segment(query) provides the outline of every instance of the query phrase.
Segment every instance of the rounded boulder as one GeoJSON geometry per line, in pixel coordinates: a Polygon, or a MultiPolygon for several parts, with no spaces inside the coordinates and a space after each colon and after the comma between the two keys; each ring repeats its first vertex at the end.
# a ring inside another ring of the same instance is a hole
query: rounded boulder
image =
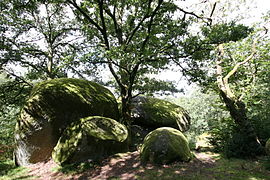
{"type": "Polygon", "coordinates": [[[178,129],[182,132],[184,132],[188,130],[190,126],[190,117],[185,109],[175,104],[168,101],[155,98],[142,96],[138,96],[138,97],[132,99],[131,113],[134,124],[140,125],[146,127],[152,128],[167,127],[172,127],[178,129]]]}
{"type": "Polygon", "coordinates": [[[95,116],[89,116],[91,117],[84,118],[78,123],[74,123],[65,130],[54,149],[52,153],[52,157],[55,162],[61,165],[80,162],[88,160],[93,161],[98,161],[113,154],[121,152],[125,152],[127,149],[127,143],[128,131],[126,127],[118,122],[112,119],[103,117],[95,116]]]}
{"type": "Polygon", "coordinates": [[[177,161],[188,161],[192,158],[192,154],[189,148],[188,142],[186,138],[180,131],[173,128],[167,127],[162,127],[164,128],[159,128],[149,133],[145,138],[142,146],[140,151],[140,155],[142,163],[164,164],[168,164],[177,161]]]}
{"type": "Polygon", "coordinates": [[[119,115],[116,99],[113,94],[106,88],[96,83],[78,79],[61,78],[59,79],[48,80],[37,84],[33,89],[28,100],[26,102],[20,113],[20,115],[15,128],[15,144],[16,144],[14,153],[15,157],[15,162],[19,165],[26,165],[43,161],[51,157],[51,153],[58,140],[63,132],[71,123],[79,121],[82,118],[90,116],[102,116],[112,118],[118,121],[119,115]]]}

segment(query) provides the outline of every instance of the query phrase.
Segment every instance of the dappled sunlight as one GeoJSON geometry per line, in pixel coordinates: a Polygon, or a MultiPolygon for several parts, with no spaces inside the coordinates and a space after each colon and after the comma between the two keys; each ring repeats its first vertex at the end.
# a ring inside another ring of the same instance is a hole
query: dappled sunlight
{"type": "Polygon", "coordinates": [[[138,174],[140,169],[139,168],[141,165],[139,159],[139,153],[137,152],[130,152],[128,153],[124,153],[125,155],[120,157],[110,158],[102,162],[103,166],[95,168],[93,171],[86,172],[77,178],[79,179],[83,179],[87,177],[93,179],[106,179],[110,177],[118,177],[122,179],[130,179],[134,178],[136,174],[138,174]]]}
{"type": "MultiPolygon", "coordinates": [[[[111,158],[103,162],[104,166],[94,170],[84,173],[84,175],[80,176],[79,179],[84,179],[82,178],[87,177],[90,175],[91,179],[104,179],[112,177],[116,177],[120,179],[153,179],[153,177],[159,177],[160,179],[167,178],[173,178],[189,176],[188,174],[196,172],[203,168],[203,169],[212,167],[214,161],[209,161],[209,159],[204,161],[196,158],[190,162],[179,162],[167,165],[154,165],[150,164],[142,165],[140,162],[139,153],[135,151],[136,152],[125,153],[120,159],[116,157],[117,158],[111,158]]],[[[201,158],[202,156],[198,156],[201,158]]]]}
{"type": "Polygon", "coordinates": [[[140,124],[144,126],[151,127],[151,128],[168,127],[172,127],[178,129],[183,132],[188,130],[190,126],[190,118],[187,112],[181,107],[175,104],[168,101],[156,98],[143,96],[139,96],[135,98],[134,97],[132,104],[132,112],[131,112],[135,122],[139,125],[140,124]]]}
{"type": "MultiPolygon", "coordinates": [[[[261,157],[255,160],[231,159],[226,159],[218,153],[208,152],[194,152],[195,157],[189,162],[178,162],[163,165],[141,164],[138,150],[133,152],[121,153],[113,155],[99,163],[86,162],[79,164],[75,164],[68,167],[61,167],[59,166],[51,160],[44,162],[30,165],[25,168],[19,167],[20,168],[10,169],[8,174],[3,177],[11,177],[14,179],[33,179],[37,180],[54,179],[60,179],[86,180],[115,179],[128,180],[139,179],[137,180],[166,179],[200,180],[209,180],[213,179],[224,180],[231,179],[262,180],[268,180],[270,176],[270,171],[265,170],[262,165],[262,161],[266,157],[261,157]]],[[[4,179],[0,177],[1,180],[4,179]]]]}

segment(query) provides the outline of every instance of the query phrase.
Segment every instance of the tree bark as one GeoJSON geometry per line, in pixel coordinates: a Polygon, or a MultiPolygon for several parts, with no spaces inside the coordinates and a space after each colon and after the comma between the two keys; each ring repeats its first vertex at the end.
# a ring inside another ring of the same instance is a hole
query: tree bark
{"type": "Polygon", "coordinates": [[[261,144],[251,123],[248,117],[247,116],[247,112],[245,104],[241,101],[239,100],[235,100],[230,98],[221,90],[220,89],[220,94],[226,106],[226,107],[230,113],[231,116],[235,123],[236,124],[240,127],[240,130],[241,134],[245,134],[247,139],[249,139],[249,142],[257,147],[260,148],[261,146],[261,144]]]}
{"type": "Polygon", "coordinates": [[[131,103],[130,105],[131,101],[131,97],[121,97],[122,99],[122,105],[121,112],[122,116],[121,118],[121,122],[127,126],[129,128],[131,124],[131,109],[130,107],[131,103]]]}
{"type": "Polygon", "coordinates": [[[223,46],[221,43],[218,47],[219,54],[218,58],[216,62],[217,84],[219,89],[220,95],[222,99],[226,106],[226,107],[235,123],[240,129],[240,133],[244,135],[248,140],[249,146],[258,149],[262,149],[262,148],[261,144],[251,123],[249,118],[247,116],[247,110],[244,102],[242,101],[234,95],[234,93],[231,88],[230,88],[228,79],[236,72],[238,67],[246,62],[254,56],[254,52],[253,51],[251,56],[250,56],[242,62],[235,65],[232,71],[230,71],[224,78],[223,75],[223,71],[222,66],[224,53],[223,46]]]}

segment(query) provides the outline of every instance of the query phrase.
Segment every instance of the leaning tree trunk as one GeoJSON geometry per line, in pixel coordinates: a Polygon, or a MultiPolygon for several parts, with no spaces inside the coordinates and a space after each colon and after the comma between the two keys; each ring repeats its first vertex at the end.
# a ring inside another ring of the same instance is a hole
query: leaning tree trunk
{"type": "Polygon", "coordinates": [[[241,101],[232,99],[225,94],[222,90],[220,90],[220,94],[226,106],[226,107],[230,113],[231,116],[235,123],[236,124],[237,124],[240,130],[240,133],[246,136],[245,138],[247,138],[252,145],[252,147],[257,147],[259,150],[261,147],[260,141],[259,141],[255,131],[250,121],[247,116],[247,112],[245,104],[241,101]]]}
{"type": "Polygon", "coordinates": [[[245,137],[248,141],[248,146],[246,147],[254,148],[260,150],[262,149],[261,144],[251,123],[250,120],[247,115],[247,109],[244,102],[240,98],[235,96],[232,90],[229,85],[229,81],[228,81],[231,76],[235,74],[239,66],[247,62],[251,59],[252,59],[255,54],[255,50],[248,58],[241,62],[236,64],[232,70],[225,76],[223,76],[223,71],[222,66],[224,53],[223,46],[221,43],[218,47],[219,55],[216,64],[217,82],[221,97],[226,106],[226,107],[235,123],[239,128],[240,129],[240,133],[245,136],[245,137]]]}

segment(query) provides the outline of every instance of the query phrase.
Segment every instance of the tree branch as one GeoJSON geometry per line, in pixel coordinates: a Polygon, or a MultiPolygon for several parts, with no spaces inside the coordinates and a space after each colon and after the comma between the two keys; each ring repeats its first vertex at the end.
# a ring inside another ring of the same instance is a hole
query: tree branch
{"type": "Polygon", "coordinates": [[[217,83],[219,88],[224,94],[225,95],[229,97],[230,99],[234,99],[235,97],[234,93],[231,90],[229,86],[228,81],[224,81],[224,79],[222,73],[223,71],[222,66],[224,54],[225,54],[223,44],[219,44],[217,48],[218,48],[218,58],[216,62],[216,69],[217,79],[217,83]]]}
{"type": "Polygon", "coordinates": [[[116,6],[114,6],[113,14],[108,7],[105,8],[105,12],[110,16],[113,21],[114,25],[114,29],[118,39],[119,43],[119,44],[123,44],[123,37],[122,32],[120,27],[119,29],[119,24],[117,22],[115,14],[116,10],[116,6]]]}
{"type": "Polygon", "coordinates": [[[133,37],[143,23],[146,19],[150,17],[149,14],[151,6],[152,0],[149,0],[148,5],[147,12],[141,20],[137,25],[131,32],[130,36],[128,36],[126,44],[127,45],[130,43],[133,37]]]}
{"type": "Polygon", "coordinates": [[[154,19],[155,15],[156,17],[157,12],[160,8],[162,3],[163,3],[163,0],[159,0],[158,3],[157,7],[156,7],[151,16],[150,19],[148,26],[147,35],[144,41],[143,40],[142,49],[141,53],[143,53],[143,52],[148,41],[150,37],[151,32],[154,19]]]}
{"type": "MultiPolygon", "coordinates": [[[[211,25],[212,20],[210,15],[210,18],[208,18],[201,16],[198,15],[193,12],[190,12],[183,9],[179,7],[177,7],[177,9],[185,14],[187,14],[195,17],[199,19],[205,20],[205,19],[211,23],[208,25],[211,25]]],[[[213,7],[212,12],[215,12],[213,10],[215,9],[213,7]]]]}
{"type": "Polygon", "coordinates": [[[240,66],[248,62],[249,61],[255,56],[256,52],[256,44],[258,40],[258,38],[256,38],[253,43],[252,47],[252,51],[250,55],[243,61],[236,64],[233,68],[224,78],[224,82],[227,83],[228,83],[228,79],[233,75],[234,75],[240,66]]]}
{"type": "Polygon", "coordinates": [[[125,70],[128,74],[131,74],[131,72],[126,68],[113,61],[107,61],[103,60],[105,61],[90,62],[93,64],[102,64],[106,63],[107,64],[111,64],[116,66],[120,68],[121,69],[125,70]]]}
{"type": "Polygon", "coordinates": [[[99,12],[102,25],[102,30],[101,32],[104,40],[105,46],[106,44],[106,49],[108,50],[110,49],[110,45],[108,40],[107,29],[105,21],[105,19],[103,11],[104,7],[103,4],[103,0],[98,0],[99,12]]]}
{"type": "Polygon", "coordinates": [[[11,76],[12,76],[19,80],[25,84],[29,85],[27,86],[33,87],[33,84],[30,83],[25,80],[21,77],[10,71],[6,70],[4,71],[11,76]]]}
{"type": "Polygon", "coordinates": [[[79,7],[79,6],[76,2],[76,0],[67,0],[68,4],[69,3],[82,14],[85,19],[87,19],[87,21],[93,25],[101,32],[104,30],[98,25],[99,24],[95,22],[83,9],[79,7]]]}

